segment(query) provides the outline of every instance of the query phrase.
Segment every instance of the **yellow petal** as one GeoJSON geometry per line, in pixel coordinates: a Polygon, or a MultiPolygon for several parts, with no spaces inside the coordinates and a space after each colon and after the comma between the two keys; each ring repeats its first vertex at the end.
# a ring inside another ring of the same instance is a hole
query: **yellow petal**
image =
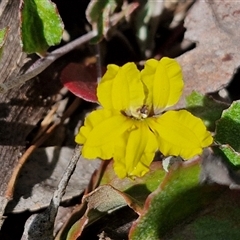
{"type": "Polygon", "coordinates": [[[129,177],[134,177],[136,176],[141,177],[149,171],[149,165],[153,160],[155,153],[157,149],[157,141],[155,136],[153,133],[145,123],[140,121],[135,121],[135,127],[127,134],[126,134],[122,140],[122,147],[117,149],[122,151],[116,151],[114,157],[114,169],[118,176],[121,178],[128,176],[129,177]]]}
{"type": "Polygon", "coordinates": [[[159,145],[159,150],[166,156],[171,155],[176,156],[180,156],[185,159],[188,159],[202,153],[202,149],[210,145],[213,141],[211,134],[207,130],[201,119],[194,116],[186,110],[182,110],[178,111],[169,111],[165,113],[161,116],[155,119],[154,118],[148,119],[149,125],[158,137],[159,145]]]}
{"type": "Polygon", "coordinates": [[[181,96],[184,83],[183,82],[181,68],[176,60],[165,57],[158,61],[154,59],[147,60],[144,68],[141,72],[141,77],[144,84],[147,89],[148,97],[146,103],[148,105],[153,104],[154,112],[156,114],[158,114],[166,108],[172,106],[177,103],[181,96]]]}
{"type": "Polygon", "coordinates": [[[93,159],[98,157],[104,159],[102,160],[107,160],[113,157],[114,151],[114,147],[119,138],[126,130],[132,126],[131,119],[126,117],[118,112],[102,109],[94,111],[87,116],[84,124],[81,128],[75,139],[78,144],[83,144],[82,153],[84,157],[89,159],[93,159]]]}
{"type": "Polygon", "coordinates": [[[114,150],[114,165],[113,163],[114,170],[118,177],[120,178],[124,178],[127,176],[126,167],[125,155],[126,153],[126,146],[128,139],[130,131],[126,132],[124,132],[119,138],[115,145],[114,150]]]}
{"type": "Polygon", "coordinates": [[[143,85],[140,79],[140,73],[135,64],[133,63],[128,63],[121,67],[112,64],[108,66],[107,72],[105,74],[98,85],[97,92],[98,99],[101,105],[106,109],[125,110],[132,108],[138,108],[143,105],[144,100],[145,96],[143,85]]]}

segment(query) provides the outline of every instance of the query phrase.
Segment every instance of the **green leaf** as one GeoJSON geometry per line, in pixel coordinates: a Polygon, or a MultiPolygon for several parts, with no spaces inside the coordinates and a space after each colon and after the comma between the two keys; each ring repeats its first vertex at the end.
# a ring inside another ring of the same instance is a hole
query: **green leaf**
{"type": "Polygon", "coordinates": [[[22,19],[21,31],[23,50],[28,53],[38,53],[44,55],[49,47],[60,43],[62,37],[63,29],[64,27],[60,16],[57,10],[56,5],[49,0],[26,0],[22,0],[21,7],[21,21],[22,19]]]}
{"type": "Polygon", "coordinates": [[[239,167],[240,165],[240,153],[235,151],[234,150],[231,146],[227,145],[221,145],[219,148],[219,149],[221,152],[220,154],[222,155],[223,154],[230,162],[231,163],[236,167],[239,167]]]}
{"type": "Polygon", "coordinates": [[[221,118],[217,123],[216,129],[215,140],[215,141],[223,146],[219,147],[220,152],[236,167],[240,167],[240,116],[240,101],[236,101],[231,104],[231,105],[227,110],[223,111],[222,117],[221,118]]]}
{"type": "Polygon", "coordinates": [[[4,44],[5,43],[8,31],[8,27],[5,28],[0,30],[0,57],[1,57],[4,44]]]}
{"type": "Polygon", "coordinates": [[[6,39],[6,38],[8,30],[8,28],[3,28],[5,29],[1,29],[0,32],[0,47],[1,49],[4,44],[6,39]]]}
{"type": "Polygon", "coordinates": [[[240,101],[234,101],[228,109],[224,111],[221,118],[218,122],[217,124],[216,131],[215,140],[221,144],[229,144],[234,150],[239,152],[240,150],[240,101]]]}
{"type": "Polygon", "coordinates": [[[214,240],[225,239],[238,240],[240,233],[239,227],[240,217],[240,200],[239,202],[240,192],[238,191],[232,191],[226,188],[219,198],[214,201],[210,202],[208,206],[196,215],[190,217],[192,218],[185,220],[184,224],[181,224],[175,228],[168,234],[162,239],[166,240],[184,240],[188,239],[195,240],[214,240]]]}
{"type": "Polygon", "coordinates": [[[221,191],[217,188],[217,192],[214,186],[203,186],[199,184],[199,177],[201,168],[199,160],[185,163],[176,168],[174,164],[172,169],[163,181],[159,188],[149,196],[145,204],[143,213],[135,223],[134,223],[130,232],[130,240],[153,240],[162,239],[164,235],[168,233],[178,224],[182,224],[185,219],[200,210],[218,196],[221,191]]]}
{"type": "Polygon", "coordinates": [[[227,104],[217,101],[212,98],[208,96],[203,95],[193,90],[192,94],[186,97],[187,109],[194,115],[202,119],[208,129],[208,130],[213,131],[215,130],[215,122],[219,119],[220,119],[222,113],[224,109],[225,109],[229,106],[227,104]]]}
{"type": "Polygon", "coordinates": [[[113,169],[113,162],[109,163],[103,175],[101,180],[100,185],[109,184],[120,191],[122,191],[126,193],[135,199],[136,199],[142,204],[144,203],[148,195],[152,192],[156,190],[159,185],[159,184],[163,179],[165,177],[166,173],[163,169],[162,164],[160,161],[154,161],[150,166],[150,171],[142,177],[137,177],[134,181],[128,178],[120,179],[118,178],[113,169]]]}

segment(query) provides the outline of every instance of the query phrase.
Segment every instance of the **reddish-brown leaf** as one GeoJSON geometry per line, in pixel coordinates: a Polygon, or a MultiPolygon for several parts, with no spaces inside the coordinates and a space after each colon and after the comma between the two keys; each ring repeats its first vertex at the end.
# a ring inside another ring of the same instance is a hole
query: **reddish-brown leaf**
{"type": "Polygon", "coordinates": [[[82,63],[70,63],[70,64],[66,66],[63,70],[61,74],[61,80],[64,86],[69,89],[72,93],[81,98],[87,101],[92,102],[97,102],[96,90],[97,86],[97,69],[96,64],[92,64],[86,65],[82,63]]]}

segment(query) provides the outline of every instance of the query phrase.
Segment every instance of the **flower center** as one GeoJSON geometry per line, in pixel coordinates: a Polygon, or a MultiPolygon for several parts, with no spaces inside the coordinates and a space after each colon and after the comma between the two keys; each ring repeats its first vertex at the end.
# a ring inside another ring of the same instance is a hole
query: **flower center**
{"type": "Polygon", "coordinates": [[[137,110],[137,111],[141,117],[142,118],[147,118],[149,114],[149,111],[148,106],[144,105],[140,108],[138,109],[137,110]]]}
{"type": "Polygon", "coordinates": [[[148,106],[146,105],[144,105],[140,107],[136,109],[137,108],[133,108],[127,111],[126,110],[126,114],[130,117],[132,117],[139,120],[142,119],[144,119],[148,117],[150,113],[150,110],[148,106]]]}

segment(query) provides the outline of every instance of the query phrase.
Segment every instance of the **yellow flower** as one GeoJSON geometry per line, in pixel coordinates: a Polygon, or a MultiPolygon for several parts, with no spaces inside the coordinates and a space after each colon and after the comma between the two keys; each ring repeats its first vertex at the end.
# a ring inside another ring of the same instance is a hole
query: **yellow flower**
{"type": "Polygon", "coordinates": [[[97,91],[98,100],[102,108],[94,111],[87,116],[84,123],[76,137],[75,141],[79,144],[83,144],[82,154],[85,158],[92,159],[99,157],[104,160],[114,159],[114,169],[119,178],[139,176],[143,176],[147,172],[157,150],[166,156],[180,156],[184,159],[188,159],[194,156],[202,153],[202,149],[208,146],[212,143],[213,139],[201,120],[185,110],[164,112],[167,108],[172,106],[177,103],[182,93],[183,85],[182,75],[180,66],[175,60],[164,57],[159,61],[151,59],[147,61],[143,70],[139,71],[134,63],[128,63],[121,67],[113,64],[109,65],[106,72],[98,86],[97,91]]]}

